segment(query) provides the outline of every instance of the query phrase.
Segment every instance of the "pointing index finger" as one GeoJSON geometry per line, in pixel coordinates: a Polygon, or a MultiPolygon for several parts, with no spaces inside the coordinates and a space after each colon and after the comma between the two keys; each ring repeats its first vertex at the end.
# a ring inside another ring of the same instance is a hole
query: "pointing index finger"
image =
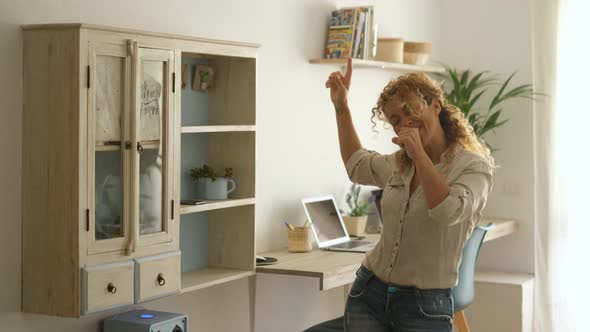
{"type": "Polygon", "coordinates": [[[347,69],[345,75],[345,79],[348,83],[351,79],[352,73],[352,58],[350,57],[348,57],[347,62],[347,69]]]}

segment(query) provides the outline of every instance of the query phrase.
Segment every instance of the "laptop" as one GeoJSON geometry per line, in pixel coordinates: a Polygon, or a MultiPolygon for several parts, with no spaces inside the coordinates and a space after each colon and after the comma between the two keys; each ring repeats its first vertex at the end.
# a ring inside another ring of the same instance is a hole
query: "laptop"
{"type": "Polygon", "coordinates": [[[332,196],[324,196],[322,197],[306,198],[301,200],[306,213],[307,217],[311,222],[311,227],[318,246],[322,250],[356,252],[364,253],[374,249],[376,242],[351,240],[332,196]]]}

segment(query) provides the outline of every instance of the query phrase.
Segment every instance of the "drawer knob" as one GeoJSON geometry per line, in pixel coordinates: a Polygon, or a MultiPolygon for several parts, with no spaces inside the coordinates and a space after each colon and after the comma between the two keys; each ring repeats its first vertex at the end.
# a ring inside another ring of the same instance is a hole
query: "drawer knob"
{"type": "Polygon", "coordinates": [[[162,273],[159,273],[157,279],[158,283],[160,286],[164,286],[166,282],[166,281],[162,273]]]}
{"type": "Polygon", "coordinates": [[[107,291],[112,294],[116,294],[117,290],[117,288],[111,283],[109,283],[107,287],[107,291]]]}

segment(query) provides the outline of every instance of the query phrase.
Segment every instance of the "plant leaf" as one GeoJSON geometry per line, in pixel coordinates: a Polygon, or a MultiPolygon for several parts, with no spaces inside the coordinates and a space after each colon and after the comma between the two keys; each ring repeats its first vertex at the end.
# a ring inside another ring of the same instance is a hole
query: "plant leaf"
{"type": "MultiPolygon", "coordinates": [[[[464,106],[461,109],[466,116],[468,116],[471,112],[471,111],[477,102],[486,91],[487,90],[482,90],[484,91],[481,91],[464,106]]],[[[469,119],[470,123],[472,123],[471,119],[470,121],[469,119]]]]}
{"type": "Polygon", "coordinates": [[[479,119],[483,117],[482,116],[480,113],[472,113],[468,118],[469,123],[473,125],[478,122],[479,119]]]}
{"type": "Polygon", "coordinates": [[[460,79],[461,86],[466,86],[467,82],[468,82],[469,76],[471,71],[470,70],[466,70],[462,73],[461,77],[461,81],[460,79]]]}
{"type": "Polygon", "coordinates": [[[502,94],[506,88],[509,83],[512,79],[516,73],[517,72],[514,72],[505,80],[500,89],[497,93],[492,100],[488,109],[491,110],[501,101],[500,97],[501,99],[502,94]]]}
{"type": "Polygon", "coordinates": [[[501,126],[506,123],[508,119],[498,122],[497,121],[502,111],[503,110],[499,110],[495,112],[486,120],[486,121],[483,127],[479,130],[478,135],[480,137],[490,130],[494,129],[501,126]]]}
{"type": "Polygon", "coordinates": [[[482,90],[472,98],[469,102],[469,107],[472,108],[477,102],[481,97],[487,90],[482,90]]]}

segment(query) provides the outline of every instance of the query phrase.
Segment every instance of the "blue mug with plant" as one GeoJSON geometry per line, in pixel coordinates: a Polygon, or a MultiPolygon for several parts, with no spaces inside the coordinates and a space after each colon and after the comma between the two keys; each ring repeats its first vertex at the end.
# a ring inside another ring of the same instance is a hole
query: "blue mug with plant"
{"type": "Polygon", "coordinates": [[[198,186],[198,195],[202,198],[214,200],[223,200],[228,198],[228,194],[234,191],[236,186],[235,182],[233,179],[233,168],[226,168],[224,176],[218,176],[214,169],[206,164],[204,164],[203,167],[199,167],[189,170],[189,174],[193,180],[197,182],[198,186]],[[228,187],[229,184],[232,187],[228,187]]]}

